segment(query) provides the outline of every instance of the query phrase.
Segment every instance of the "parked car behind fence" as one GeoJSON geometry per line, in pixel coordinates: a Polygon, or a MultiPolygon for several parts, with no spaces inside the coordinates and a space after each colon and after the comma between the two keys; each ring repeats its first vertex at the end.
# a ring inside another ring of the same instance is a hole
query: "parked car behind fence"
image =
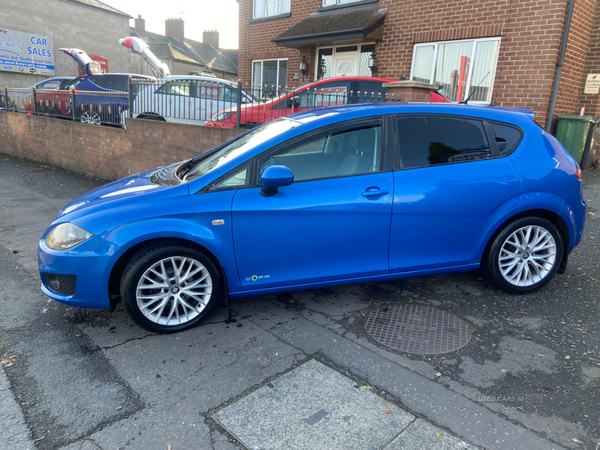
{"type": "MultiPolygon", "coordinates": [[[[316,108],[366,103],[383,103],[397,100],[393,94],[389,94],[383,84],[395,80],[366,77],[343,77],[317,81],[296,89],[278,86],[252,86],[245,90],[242,84],[216,78],[197,76],[170,76],[159,79],[125,74],[103,74],[76,78],[63,90],[41,90],[7,89],[0,97],[0,102],[7,98],[10,111],[19,111],[23,109],[32,114],[67,118],[71,120],[95,124],[108,124],[124,126],[123,116],[137,118],[230,128],[251,128],[294,113],[312,110],[316,108]]],[[[448,102],[443,97],[432,93],[431,102],[448,102]]]]}
{"type": "Polygon", "coordinates": [[[132,80],[132,87],[139,95],[134,96],[130,113],[131,117],[194,124],[203,124],[205,120],[217,111],[237,106],[238,101],[244,104],[258,101],[247,93],[238,89],[238,85],[227,80],[210,77],[189,75],[187,76],[169,76],[156,81],[143,80],[139,79],[132,80]]]}

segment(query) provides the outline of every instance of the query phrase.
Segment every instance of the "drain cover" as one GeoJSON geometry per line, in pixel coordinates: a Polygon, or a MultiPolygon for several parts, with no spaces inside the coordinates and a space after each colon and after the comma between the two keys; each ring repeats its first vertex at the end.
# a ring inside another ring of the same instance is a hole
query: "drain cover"
{"type": "Polygon", "coordinates": [[[374,310],[367,316],[365,326],[367,333],[375,340],[384,345],[406,353],[421,354],[441,354],[455,351],[467,345],[471,338],[471,334],[465,322],[453,315],[432,307],[416,305],[397,305],[374,310]]]}

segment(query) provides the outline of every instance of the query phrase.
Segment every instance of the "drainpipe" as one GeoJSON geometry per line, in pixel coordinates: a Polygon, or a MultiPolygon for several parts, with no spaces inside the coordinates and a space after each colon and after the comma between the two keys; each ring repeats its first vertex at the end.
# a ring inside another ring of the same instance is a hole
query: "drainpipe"
{"type": "Polygon", "coordinates": [[[557,98],[561,75],[567,43],[571,23],[574,0],[569,0],[568,8],[563,38],[560,53],[559,60],[556,66],[556,70],[555,81],[552,96],[548,117],[546,126],[546,130],[550,133],[557,98]]]}

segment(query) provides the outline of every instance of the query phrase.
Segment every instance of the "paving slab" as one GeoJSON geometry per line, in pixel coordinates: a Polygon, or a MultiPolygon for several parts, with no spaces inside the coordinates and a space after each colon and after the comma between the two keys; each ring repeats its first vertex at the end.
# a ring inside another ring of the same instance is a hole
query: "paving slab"
{"type": "Polygon", "coordinates": [[[333,449],[373,450],[382,448],[416,420],[414,416],[371,391],[368,387],[358,385],[351,379],[315,360],[310,360],[212,415],[214,419],[248,448],[254,450],[333,449]]]}
{"type": "Polygon", "coordinates": [[[296,315],[293,311],[281,310],[277,312],[278,322],[273,324],[268,320],[275,311],[263,312],[259,310],[250,320],[267,328],[269,332],[285,342],[309,354],[317,353],[328,359],[337,366],[346,368],[363,379],[398,398],[402,406],[415,413],[420,414],[433,422],[454,432],[467,441],[486,448],[494,450],[524,448],[531,450],[548,450],[565,448],[538,436],[534,433],[507,420],[474,401],[450,390],[438,382],[430,380],[407,369],[337,334],[296,315]]]}
{"type": "Polygon", "coordinates": [[[475,447],[470,445],[454,436],[424,420],[418,419],[413,422],[409,427],[388,445],[383,450],[405,450],[409,449],[416,450],[475,450],[475,447]]]}

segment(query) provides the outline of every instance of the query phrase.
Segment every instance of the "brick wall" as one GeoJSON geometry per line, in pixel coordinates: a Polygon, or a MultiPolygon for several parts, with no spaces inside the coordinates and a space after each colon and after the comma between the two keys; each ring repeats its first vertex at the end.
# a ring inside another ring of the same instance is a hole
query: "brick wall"
{"type": "MultiPolygon", "coordinates": [[[[4,28],[47,36],[53,38],[55,61],[55,76],[78,76],[78,67],[74,60],[69,56],[59,51],[60,48],[79,48],[91,55],[99,55],[107,58],[110,72],[117,73],[131,73],[130,51],[118,43],[119,39],[130,35],[129,18],[88,7],[59,0],[1,0],[0,13],[0,28],[4,28]]],[[[25,87],[47,78],[47,76],[13,73],[0,71],[0,87],[25,87]]]]}
{"type": "MultiPolygon", "coordinates": [[[[582,105],[580,101],[584,86],[584,73],[590,42],[592,38],[592,32],[597,4],[597,0],[576,0],[574,4],[573,13],[558,94],[554,117],[563,114],[576,114],[582,105]]],[[[600,70],[596,69],[598,74],[600,70]]]]}
{"type": "Polygon", "coordinates": [[[591,37],[584,70],[582,76],[582,84],[579,99],[578,107],[585,107],[585,114],[595,116],[600,116],[600,95],[596,94],[584,94],[585,82],[588,74],[592,73],[596,74],[600,73],[600,2],[598,2],[595,9],[591,37]]]}
{"type": "Polygon", "coordinates": [[[53,165],[73,171],[111,180],[121,178],[134,173],[190,158],[206,151],[242,132],[241,130],[132,119],[128,119],[126,129],[90,125],[64,120],[0,111],[0,153],[53,165]]]}
{"type": "MultiPolygon", "coordinates": [[[[498,61],[496,69],[492,100],[495,105],[525,107],[535,111],[538,123],[545,124],[549,109],[557,62],[565,23],[568,0],[455,0],[449,3],[430,0],[380,0],[377,5],[388,10],[381,39],[376,45],[379,67],[378,76],[397,79],[401,77],[409,78],[414,44],[420,42],[501,36],[498,61]]],[[[291,76],[297,69],[302,55],[306,55],[311,64],[308,82],[314,79],[314,47],[295,49],[276,48],[271,40],[321,7],[323,0],[291,0],[291,17],[248,23],[252,16],[252,0],[240,0],[240,54],[239,75],[244,84],[250,82],[252,59],[261,59],[272,52],[277,52],[288,59],[288,83],[294,86],[291,76]]],[[[600,59],[600,38],[597,31],[600,21],[595,0],[577,0],[575,7],[556,110],[556,114],[573,113],[580,103],[597,103],[597,97],[579,100],[585,70],[597,70],[600,59]],[[588,47],[596,35],[596,40],[590,56],[586,59],[588,47]],[[594,27],[594,13],[598,14],[594,27]]]]}

